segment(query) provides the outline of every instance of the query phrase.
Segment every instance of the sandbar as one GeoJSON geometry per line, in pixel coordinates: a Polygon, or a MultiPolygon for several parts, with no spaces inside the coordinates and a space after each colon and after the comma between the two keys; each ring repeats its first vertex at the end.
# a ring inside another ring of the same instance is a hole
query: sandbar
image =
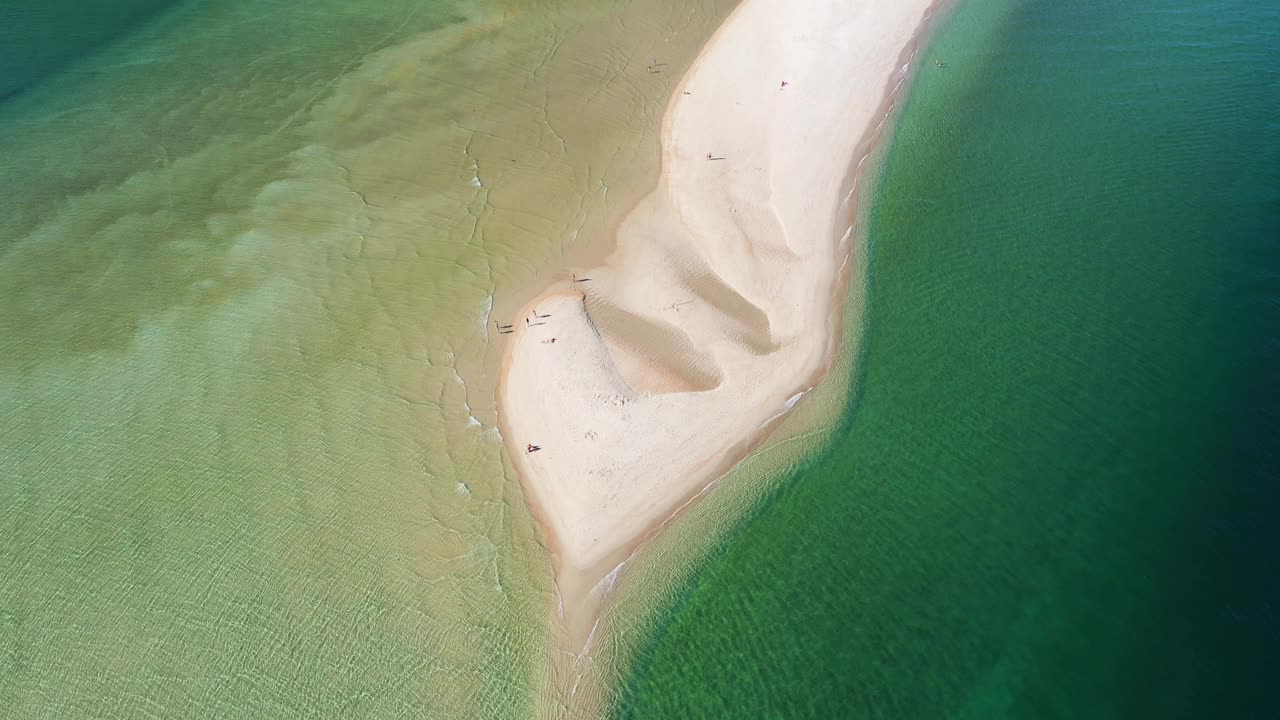
{"type": "MultiPolygon", "coordinates": [[[[500,429],[522,486],[555,554],[563,614],[570,614],[650,534],[767,435],[772,426],[824,375],[837,349],[841,272],[849,252],[851,178],[867,142],[886,117],[886,94],[907,76],[904,58],[933,0],[744,0],[711,38],[677,88],[666,111],[661,136],[661,175],[656,187],[618,224],[614,251],[598,268],[582,269],[536,296],[512,323],[498,391],[500,429]]],[[[579,647],[590,639],[583,632],[569,633],[579,647]]]]}

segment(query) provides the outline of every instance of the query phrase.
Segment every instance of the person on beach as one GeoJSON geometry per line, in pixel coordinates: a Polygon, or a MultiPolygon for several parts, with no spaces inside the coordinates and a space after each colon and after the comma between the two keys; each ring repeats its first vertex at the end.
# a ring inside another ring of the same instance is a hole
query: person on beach
{"type": "Polygon", "coordinates": [[[535,452],[541,450],[542,447],[531,444],[527,444],[526,452],[529,453],[535,452]]]}

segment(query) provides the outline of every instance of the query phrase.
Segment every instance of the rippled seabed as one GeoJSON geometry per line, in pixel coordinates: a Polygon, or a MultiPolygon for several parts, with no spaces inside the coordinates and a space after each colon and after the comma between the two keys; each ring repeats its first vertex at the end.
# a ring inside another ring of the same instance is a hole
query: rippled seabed
{"type": "Polygon", "coordinates": [[[931,46],[888,153],[869,219],[871,298],[858,381],[842,438],[785,484],[676,591],[640,646],[615,708],[616,718],[729,717],[814,718],[1279,718],[1276,549],[1280,461],[1280,7],[1261,1],[964,0],[931,46]]]}
{"type": "Polygon", "coordinates": [[[0,114],[0,645],[0,715],[25,718],[132,717],[528,717],[543,694],[547,611],[552,605],[549,564],[519,493],[504,471],[491,401],[498,340],[486,332],[495,292],[538,282],[537,269],[599,233],[612,212],[636,197],[656,158],[654,132],[677,71],[732,3],[641,1],[615,8],[580,2],[239,1],[113,6],[130,35],[101,34],[94,10],[4,8],[7,76],[0,114]],[[671,62],[671,75],[645,73],[655,55],[671,62]]]}

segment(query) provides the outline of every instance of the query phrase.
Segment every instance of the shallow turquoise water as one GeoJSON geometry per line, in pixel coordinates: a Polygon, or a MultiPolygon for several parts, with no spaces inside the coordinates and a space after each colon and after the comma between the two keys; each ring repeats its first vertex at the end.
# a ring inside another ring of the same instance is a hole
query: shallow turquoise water
{"type": "MultiPolygon", "coordinates": [[[[537,700],[548,579],[533,527],[503,475],[500,442],[472,416],[465,381],[479,374],[455,359],[482,342],[487,285],[446,280],[488,260],[485,247],[449,232],[475,194],[457,133],[459,90],[435,81],[436,73],[473,78],[511,43],[490,39],[479,55],[464,41],[489,26],[484,5],[411,0],[372,3],[235,1],[181,3],[146,22],[112,3],[4,3],[3,60],[21,67],[0,81],[21,89],[0,102],[0,719],[81,718],[528,717],[537,700]]],[[[466,108],[502,123],[504,108],[468,98],[466,108]]],[[[479,149],[467,165],[487,161],[479,149]]]]}
{"type": "Polygon", "coordinates": [[[609,215],[633,202],[656,169],[658,124],[674,84],[732,1],[634,0],[623,5],[579,0],[196,0],[173,3],[0,0],[0,718],[523,718],[560,705],[547,660],[555,598],[549,555],[506,463],[493,400],[503,341],[491,327],[519,304],[518,288],[541,287],[568,251],[602,234],[609,215]],[[658,51],[670,73],[645,71],[658,51]]]}
{"type": "Polygon", "coordinates": [[[1276,717],[1280,708],[1273,682],[1280,657],[1276,570],[1280,377],[1280,6],[1254,0],[1158,0],[1147,3],[968,0],[944,26],[926,55],[948,65],[923,69],[887,154],[868,220],[872,296],[857,388],[841,437],[761,504],[670,600],[641,643],[613,710],[618,718],[718,717],[1063,718],[1276,717]]]}

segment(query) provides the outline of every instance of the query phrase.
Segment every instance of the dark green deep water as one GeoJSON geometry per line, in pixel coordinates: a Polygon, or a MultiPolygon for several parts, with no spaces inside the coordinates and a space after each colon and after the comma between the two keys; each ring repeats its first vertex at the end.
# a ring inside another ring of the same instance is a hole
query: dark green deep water
{"type": "Polygon", "coordinates": [[[170,5],[176,4],[176,0],[118,0],[114,2],[86,2],[82,0],[45,0],[39,3],[4,0],[0,2],[0,100],[24,90],[60,68],[106,43],[117,40],[170,5]]]}
{"type": "Polygon", "coordinates": [[[663,609],[639,649],[613,710],[617,718],[1280,718],[1280,429],[1280,4],[1255,0],[966,0],[939,29],[887,153],[868,216],[871,302],[853,399],[839,440],[801,469],[732,533],[663,609]]]}

